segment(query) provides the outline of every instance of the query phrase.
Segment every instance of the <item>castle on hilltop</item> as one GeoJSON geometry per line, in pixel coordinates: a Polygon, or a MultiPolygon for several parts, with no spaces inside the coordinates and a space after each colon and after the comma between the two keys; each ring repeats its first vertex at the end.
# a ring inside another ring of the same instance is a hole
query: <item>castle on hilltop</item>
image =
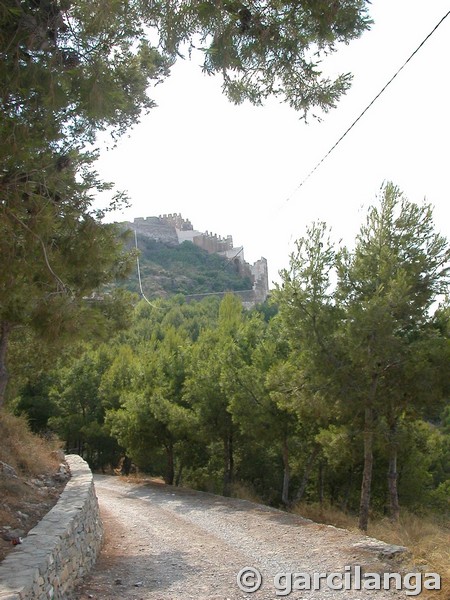
{"type": "MultiPolygon", "coordinates": [[[[245,261],[243,246],[234,247],[232,235],[224,237],[208,232],[202,232],[195,230],[191,222],[182,218],[181,214],[168,214],[157,217],[135,218],[133,222],[123,223],[126,227],[136,232],[137,237],[144,236],[168,245],[176,246],[186,241],[190,242],[210,253],[221,255],[234,265],[237,272],[244,277],[249,277],[252,282],[252,289],[234,293],[240,297],[245,307],[250,307],[265,301],[269,292],[267,260],[262,257],[252,265],[245,261]]],[[[198,294],[185,297],[187,300],[200,299],[206,294],[198,294]]],[[[210,295],[220,295],[218,292],[210,295]]]]}

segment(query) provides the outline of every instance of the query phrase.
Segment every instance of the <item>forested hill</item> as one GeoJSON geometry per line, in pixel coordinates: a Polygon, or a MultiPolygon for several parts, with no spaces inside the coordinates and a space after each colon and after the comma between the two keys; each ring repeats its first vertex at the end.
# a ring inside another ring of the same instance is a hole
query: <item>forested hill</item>
{"type": "MultiPolygon", "coordinates": [[[[234,264],[216,254],[211,254],[189,242],[185,242],[177,246],[173,246],[148,238],[142,237],[139,241],[139,259],[142,287],[146,297],[165,297],[175,294],[195,294],[253,289],[250,277],[244,277],[237,273],[234,264]]],[[[140,292],[137,270],[136,268],[125,282],[124,286],[131,291],[140,292]]]]}

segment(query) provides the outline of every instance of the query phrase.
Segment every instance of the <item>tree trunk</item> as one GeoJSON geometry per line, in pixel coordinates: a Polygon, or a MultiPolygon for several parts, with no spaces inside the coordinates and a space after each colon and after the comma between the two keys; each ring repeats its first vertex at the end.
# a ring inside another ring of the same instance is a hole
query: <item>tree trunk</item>
{"type": "Polygon", "coordinates": [[[121,474],[125,476],[129,476],[131,469],[132,463],[132,459],[126,455],[123,458],[121,469],[121,474]]]}
{"type": "Polygon", "coordinates": [[[11,326],[5,322],[0,323],[0,410],[2,409],[5,401],[6,390],[8,381],[8,374],[6,366],[6,360],[8,341],[9,335],[11,330],[11,326]]]}
{"type": "Polygon", "coordinates": [[[309,457],[306,465],[301,483],[299,489],[295,498],[295,502],[299,502],[302,498],[308,484],[310,475],[316,459],[319,453],[320,448],[319,446],[315,446],[312,451],[309,457]]]}
{"type": "Polygon", "coordinates": [[[370,406],[366,406],[365,411],[364,436],[364,465],[361,490],[359,517],[359,527],[363,532],[367,532],[370,505],[373,462],[373,440],[374,436],[373,425],[374,419],[373,408],[370,406]]]}
{"type": "Polygon", "coordinates": [[[389,457],[388,480],[389,499],[390,517],[391,521],[398,522],[400,514],[400,510],[398,494],[398,482],[397,459],[398,454],[397,433],[397,426],[395,422],[390,425],[389,438],[389,457]]]}
{"type": "Polygon", "coordinates": [[[229,432],[227,436],[224,439],[224,468],[223,491],[223,496],[229,496],[231,492],[231,486],[233,479],[234,462],[233,449],[233,443],[232,432],[229,432]]]}
{"type": "Polygon", "coordinates": [[[290,475],[289,450],[286,436],[283,440],[282,454],[284,470],[283,479],[282,498],[282,502],[286,507],[289,503],[289,495],[290,475]]]}
{"type": "Polygon", "coordinates": [[[177,486],[177,487],[181,484],[183,469],[184,466],[182,462],[180,462],[177,473],[175,479],[175,486],[177,486]]]}
{"type": "Polygon", "coordinates": [[[165,483],[169,485],[173,485],[175,473],[174,468],[174,456],[173,445],[174,444],[170,443],[165,446],[166,452],[166,471],[164,479],[165,483]]]}

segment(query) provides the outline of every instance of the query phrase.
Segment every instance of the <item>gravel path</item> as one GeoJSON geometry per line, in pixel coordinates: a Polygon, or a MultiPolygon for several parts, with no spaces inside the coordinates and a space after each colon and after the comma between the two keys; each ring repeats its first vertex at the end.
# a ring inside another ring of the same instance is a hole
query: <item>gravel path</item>
{"type": "Polygon", "coordinates": [[[287,596],[292,600],[391,600],[405,596],[405,590],[398,592],[347,589],[346,579],[341,576],[330,582],[341,589],[328,589],[325,579],[320,580],[320,589],[309,589],[306,577],[291,578],[301,586],[288,595],[290,577],[280,579],[275,586],[274,577],[279,573],[307,573],[313,578],[313,573],[346,573],[347,581],[356,579],[355,566],[361,566],[364,585],[364,572],[395,572],[399,567],[380,558],[380,547],[366,538],[328,526],[316,524],[296,516],[242,500],[233,499],[156,484],[131,484],[114,477],[96,476],[95,483],[106,533],[105,544],[95,570],[73,596],[79,600],[96,599],[174,600],[189,599],[228,600],[243,599],[265,600],[287,596]],[[237,584],[237,574],[245,567],[253,567],[261,573],[262,583],[258,592],[244,593],[237,584]]]}

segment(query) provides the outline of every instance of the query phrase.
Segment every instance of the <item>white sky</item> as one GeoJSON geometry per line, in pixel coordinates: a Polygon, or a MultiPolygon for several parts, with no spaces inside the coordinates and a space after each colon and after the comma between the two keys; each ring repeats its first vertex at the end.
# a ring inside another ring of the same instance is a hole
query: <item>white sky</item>
{"type": "Polygon", "coordinates": [[[450,239],[450,114],[450,15],[446,20],[363,118],[301,189],[295,191],[298,185],[450,8],[450,0],[373,0],[369,12],[376,23],[360,39],[342,47],[327,63],[326,72],[353,72],[353,87],[334,109],[319,123],[312,120],[307,126],[289,106],[272,101],[262,107],[231,105],[221,93],[221,81],[202,74],[199,60],[178,61],[167,81],[149,92],[158,104],[116,149],[103,152],[97,166],[101,176],[128,191],[132,201],[131,209],[113,215],[110,220],[131,220],[137,216],[157,216],[164,213],[180,213],[191,220],[196,229],[233,237],[235,245],[244,245],[246,261],[252,262],[263,256],[269,261],[269,281],[278,280],[278,271],[288,266],[294,240],[302,236],[307,225],[318,218],[332,226],[336,238],[351,246],[358,230],[383,181],[392,179],[411,201],[420,202],[425,198],[434,205],[437,228],[450,239]]]}

